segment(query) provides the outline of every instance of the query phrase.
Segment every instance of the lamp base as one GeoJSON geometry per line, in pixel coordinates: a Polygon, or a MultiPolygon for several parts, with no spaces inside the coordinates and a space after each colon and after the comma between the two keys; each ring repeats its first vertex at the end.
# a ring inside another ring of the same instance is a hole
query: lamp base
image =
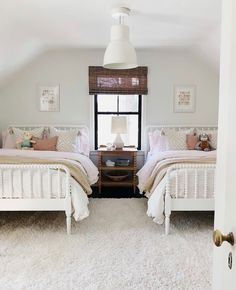
{"type": "Polygon", "coordinates": [[[114,139],[113,144],[116,148],[117,149],[123,149],[124,145],[124,143],[120,135],[121,134],[117,134],[115,140],[114,139]]]}

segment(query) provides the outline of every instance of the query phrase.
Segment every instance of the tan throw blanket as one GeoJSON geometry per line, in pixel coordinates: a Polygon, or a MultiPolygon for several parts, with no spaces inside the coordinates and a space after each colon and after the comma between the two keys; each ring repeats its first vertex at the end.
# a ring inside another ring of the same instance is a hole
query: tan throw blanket
{"type": "Polygon", "coordinates": [[[0,156],[0,164],[51,164],[57,164],[66,166],[70,172],[71,176],[80,184],[83,189],[88,195],[92,193],[92,190],[89,183],[88,178],[84,172],[83,172],[79,166],[80,165],[77,166],[69,160],[67,159],[62,159],[64,160],[59,159],[55,159],[37,158],[31,157],[11,156],[7,156],[3,155],[5,156],[0,156]]]}
{"type": "Polygon", "coordinates": [[[143,167],[138,171],[137,175],[139,179],[139,183],[138,185],[140,192],[147,192],[152,193],[155,188],[160,182],[163,178],[167,171],[168,167],[177,163],[205,163],[203,164],[211,163],[215,164],[216,160],[216,151],[212,151],[208,152],[191,150],[172,150],[168,151],[160,152],[157,154],[149,156],[147,161],[143,167]]]}
{"type": "Polygon", "coordinates": [[[195,158],[183,157],[181,158],[175,158],[165,159],[159,162],[158,163],[154,169],[150,177],[148,178],[144,191],[149,193],[152,194],[156,187],[160,182],[163,178],[167,172],[167,171],[170,166],[182,163],[191,164],[191,163],[202,164],[215,164],[217,159],[213,158],[195,158]]]}

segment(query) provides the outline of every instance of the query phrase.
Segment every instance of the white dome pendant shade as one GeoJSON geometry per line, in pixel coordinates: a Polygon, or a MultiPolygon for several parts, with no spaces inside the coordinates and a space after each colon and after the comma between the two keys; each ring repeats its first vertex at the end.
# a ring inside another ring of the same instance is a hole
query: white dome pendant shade
{"type": "Polygon", "coordinates": [[[113,69],[128,69],[135,68],[138,66],[137,62],[137,58],[135,50],[129,40],[129,28],[128,26],[121,23],[121,18],[125,15],[121,13],[120,18],[120,24],[111,26],[111,40],[106,49],[104,56],[103,66],[104,68],[113,69]]]}

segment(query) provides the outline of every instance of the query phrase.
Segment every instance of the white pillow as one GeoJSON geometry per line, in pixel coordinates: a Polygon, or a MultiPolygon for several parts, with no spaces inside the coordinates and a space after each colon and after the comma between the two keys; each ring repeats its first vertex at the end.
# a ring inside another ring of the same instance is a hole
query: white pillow
{"type": "Polygon", "coordinates": [[[152,150],[151,152],[150,150],[150,154],[154,154],[160,152],[166,151],[170,149],[169,148],[168,140],[167,136],[163,135],[157,137],[157,141],[155,145],[152,150]]]}
{"type": "Polygon", "coordinates": [[[90,148],[89,140],[89,136],[87,130],[85,129],[80,129],[77,138],[77,147],[76,145],[77,151],[78,153],[83,154],[87,156],[89,156],[90,148]]]}
{"type": "Polygon", "coordinates": [[[148,133],[149,141],[150,152],[152,152],[154,149],[156,145],[157,147],[159,140],[160,135],[161,137],[161,131],[157,129],[156,130],[148,133]]]}
{"type": "Polygon", "coordinates": [[[12,128],[8,128],[8,129],[2,131],[2,148],[7,149],[16,149],[16,137],[13,132],[12,128]]]}
{"type": "Polygon", "coordinates": [[[187,150],[186,135],[189,134],[193,134],[193,129],[183,130],[168,129],[164,129],[164,133],[168,140],[168,150],[187,150]]]}
{"type": "Polygon", "coordinates": [[[78,130],[59,130],[53,127],[50,127],[50,137],[58,136],[57,149],[57,151],[66,152],[77,152],[77,144],[78,130]]]}
{"type": "Polygon", "coordinates": [[[6,131],[2,133],[2,148],[9,149],[16,149],[16,138],[14,134],[12,133],[14,132],[9,132],[9,130],[6,130],[6,131]]]}
{"type": "Polygon", "coordinates": [[[197,132],[198,136],[203,133],[205,133],[209,135],[210,141],[214,149],[217,149],[217,141],[218,131],[217,129],[213,129],[211,130],[198,130],[197,132]]]}

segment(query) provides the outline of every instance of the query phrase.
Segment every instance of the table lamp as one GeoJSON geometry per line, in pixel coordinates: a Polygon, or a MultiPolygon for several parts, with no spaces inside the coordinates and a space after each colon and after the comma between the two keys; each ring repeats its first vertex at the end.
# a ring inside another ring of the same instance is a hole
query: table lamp
{"type": "Polygon", "coordinates": [[[114,116],[113,118],[112,116],[111,132],[112,134],[116,134],[116,137],[113,143],[116,147],[116,149],[121,149],[124,147],[124,143],[120,135],[121,134],[126,134],[127,132],[127,120],[126,116],[114,116]]]}

